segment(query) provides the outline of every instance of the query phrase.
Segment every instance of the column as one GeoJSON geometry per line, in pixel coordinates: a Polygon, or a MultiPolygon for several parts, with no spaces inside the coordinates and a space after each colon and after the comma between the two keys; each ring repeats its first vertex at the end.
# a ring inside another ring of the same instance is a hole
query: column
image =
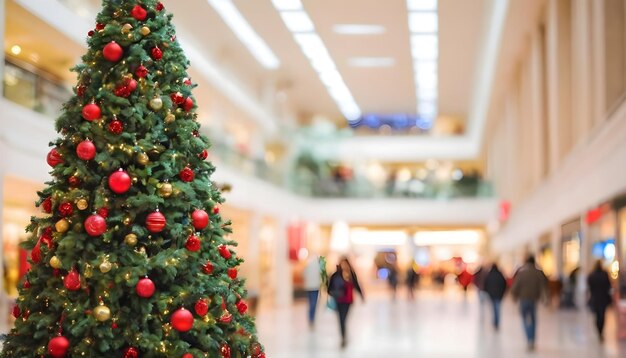
{"type": "Polygon", "coordinates": [[[591,1],[591,47],[592,77],[593,99],[591,115],[592,115],[592,126],[595,127],[604,121],[606,114],[607,103],[606,96],[606,67],[605,62],[606,58],[605,25],[605,1],[591,1]]]}
{"type": "MultiPolygon", "coordinates": [[[[6,12],[5,0],[0,0],[0,42],[3,43],[5,42],[5,30],[6,26],[5,21],[7,15],[6,12]]],[[[4,51],[0,51],[0,79],[4,79],[5,60],[5,56],[4,51]]],[[[0,86],[0,97],[4,96],[3,89],[4,91],[4,86],[0,86]]]]}
{"type": "MultiPolygon", "coordinates": [[[[4,255],[4,245],[3,241],[4,233],[4,214],[3,210],[4,206],[4,183],[6,171],[5,166],[5,161],[0,161],[0,254],[3,261],[4,255]]],[[[9,329],[6,325],[8,321],[9,307],[8,296],[3,288],[0,291],[0,334],[8,333],[9,329]]],[[[0,0],[0,38],[4,44],[5,34],[5,25],[6,13],[5,0],[0,0]]],[[[4,79],[5,60],[4,51],[0,51],[0,79],[4,79]]],[[[0,265],[0,277],[2,281],[2,287],[5,287],[3,281],[5,276],[4,269],[4,265],[0,265]]],[[[6,153],[6,145],[0,140],[0,153],[6,153]]],[[[4,97],[3,90],[4,86],[0,86],[0,97],[4,97]]]]}
{"type": "Polygon", "coordinates": [[[546,31],[546,51],[548,84],[547,88],[548,114],[550,165],[550,172],[556,170],[560,161],[570,149],[572,141],[570,118],[571,113],[570,106],[571,91],[570,86],[570,59],[571,53],[570,0],[550,0],[548,4],[546,31]]]}
{"type": "Polygon", "coordinates": [[[589,0],[572,0],[572,57],[572,118],[574,126],[574,138],[573,146],[585,140],[589,133],[591,126],[591,82],[590,73],[591,65],[590,61],[591,57],[590,34],[590,15],[589,0]]]}
{"type": "Polygon", "coordinates": [[[288,249],[288,239],[287,234],[289,221],[283,217],[278,220],[278,230],[275,245],[275,256],[276,292],[275,302],[277,307],[284,307],[292,304],[293,298],[293,288],[291,263],[289,262],[288,249]]]}
{"type": "Polygon", "coordinates": [[[543,101],[544,97],[543,79],[542,42],[540,30],[536,30],[531,39],[530,66],[530,72],[531,104],[530,108],[531,114],[530,118],[531,130],[531,147],[529,149],[531,155],[532,171],[532,184],[533,188],[537,186],[545,176],[544,167],[545,169],[544,159],[546,150],[544,140],[545,131],[544,124],[544,105],[543,101]]]}

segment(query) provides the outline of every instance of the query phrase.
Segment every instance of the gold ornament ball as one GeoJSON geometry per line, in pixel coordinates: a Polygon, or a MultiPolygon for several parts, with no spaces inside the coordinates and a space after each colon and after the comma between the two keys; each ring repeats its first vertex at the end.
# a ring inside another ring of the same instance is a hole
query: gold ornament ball
{"type": "Polygon", "coordinates": [[[71,136],[71,140],[73,144],[77,145],[78,144],[82,141],[82,139],[79,134],[75,134],[71,136]]]}
{"type": "Polygon", "coordinates": [[[163,183],[158,190],[159,191],[159,195],[165,198],[167,198],[171,196],[173,192],[173,189],[172,184],[168,183],[163,183]]]}
{"type": "Polygon", "coordinates": [[[160,97],[156,97],[150,100],[150,107],[154,110],[160,110],[163,106],[163,102],[161,98],[160,97]]]}
{"type": "Polygon", "coordinates": [[[79,199],[76,203],[78,209],[80,210],[84,210],[88,208],[88,201],[85,199],[79,199]]]}
{"type": "Polygon", "coordinates": [[[125,236],[125,243],[130,246],[135,246],[137,243],[137,237],[135,234],[131,233],[125,236]]]}
{"type": "Polygon", "coordinates": [[[150,34],[151,32],[150,28],[146,26],[145,26],[143,27],[142,27],[140,31],[143,36],[146,36],[150,34]]]}
{"type": "Polygon", "coordinates": [[[111,313],[110,309],[106,306],[102,304],[94,308],[93,313],[94,316],[98,321],[102,322],[106,321],[110,319],[111,313]]]}
{"type": "Polygon", "coordinates": [[[164,121],[169,124],[170,123],[174,122],[176,118],[174,114],[170,113],[168,113],[165,118],[164,121]]]}
{"type": "Polygon", "coordinates": [[[84,271],[83,269],[83,274],[85,278],[91,278],[93,275],[93,266],[92,266],[89,264],[85,264],[84,271]]]}
{"type": "Polygon", "coordinates": [[[123,25],[122,28],[121,32],[124,34],[126,34],[130,32],[132,30],[133,26],[131,24],[127,23],[123,25]]]}
{"type": "Polygon", "coordinates": [[[59,269],[62,268],[62,263],[60,259],[56,256],[53,256],[50,260],[49,262],[51,267],[55,269],[59,269]]]}
{"type": "Polygon", "coordinates": [[[57,232],[63,233],[69,230],[69,222],[65,219],[61,219],[55,224],[55,228],[57,232]]]}
{"type": "Polygon", "coordinates": [[[101,263],[99,267],[101,272],[103,273],[107,273],[111,271],[112,267],[112,265],[109,261],[105,261],[101,263]]]}
{"type": "Polygon", "coordinates": [[[123,224],[125,225],[129,225],[131,222],[131,218],[127,216],[123,219],[123,224]]]}
{"type": "Polygon", "coordinates": [[[138,164],[144,166],[148,164],[150,159],[146,153],[139,153],[137,156],[136,160],[138,164]]]}
{"type": "Polygon", "coordinates": [[[172,192],[174,196],[176,196],[180,194],[181,193],[180,189],[176,188],[172,190],[174,191],[172,192]]]}

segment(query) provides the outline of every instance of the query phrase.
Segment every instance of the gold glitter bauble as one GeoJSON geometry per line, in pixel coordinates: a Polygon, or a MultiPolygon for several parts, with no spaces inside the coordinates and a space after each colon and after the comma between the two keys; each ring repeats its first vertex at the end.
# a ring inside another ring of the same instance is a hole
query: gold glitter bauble
{"type": "Polygon", "coordinates": [[[173,189],[172,184],[168,183],[163,183],[158,189],[159,195],[165,198],[167,198],[171,196],[173,192],[173,189]]]}
{"type": "Polygon", "coordinates": [[[103,273],[107,273],[111,271],[112,267],[112,265],[109,261],[105,261],[101,263],[99,267],[101,272],[103,273]]]}
{"type": "Polygon", "coordinates": [[[77,208],[80,210],[84,210],[88,208],[88,204],[89,205],[87,200],[83,198],[84,199],[79,199],[76,203],[77,208]]]}
{"type": "Polygon", "coordinates": [[[150,160],[147,154],[142,152],[142,153],[137,154],[136,159],[137,163],[143,166],[147,165],[148,164],[150,160]]]}
{"type": "Polygon", "coordinates": [[[137,243],[137,237],[135,234],[131,233],[125,236],[125,243],[130,246],[135,246],[137,243]]]}
{"type": "Polygon", "coordinates": [[[123,224],[125,225],[129,225],[131,222],[131,218],[127,216],[127,218],[126,216],[123,220],[123,224]]]}
{"type": "Polygon", "coordinates": [[[50,260],[49,262],[51,267],[57,269],[63,268],[62,267],[62,263],[60,259],[56,256],[53,256],[50,260]]]}
{"type": "Polygon", "coordinates": [[[98,321],[102,322],[106,321],[110,319],[111,313],[110,309],[106,306],[102,304],[94,308],[93,313],[94,316],[98,321]]]}
{"type": "Polygon", "coordinates": [[[150,28],[146,26],[145,26],[141,28],[140,31],[143,36],[146,36],[150,34],[151,32],[150,28]]]}
{"type": "Polygon", "coordinates": [[[121,31],[124,35],[125,34],[129,33],[132,29],[133,28],[131,24],[127,23],[123,25],[121,31]]]}
{"type": "Polygon", "coordinates": [[[154,110],[160,110],[163,106],[163,102],[161,98],[160,97],[156,97],[150,100],[150,107],[154,110]]]}
{"type": "Polygon", "coordinates": [[[69,230],[69,222],[65,219],[61,219],[55,224],[55,228],[57,232],[63,233],[69,230]]]}
{"type": "Polygon", "coordinates": [[[168,124],[174,122],[176,118],[174,114],[170,113],[168,113],[165,118],[164,121],[168,124]]]}

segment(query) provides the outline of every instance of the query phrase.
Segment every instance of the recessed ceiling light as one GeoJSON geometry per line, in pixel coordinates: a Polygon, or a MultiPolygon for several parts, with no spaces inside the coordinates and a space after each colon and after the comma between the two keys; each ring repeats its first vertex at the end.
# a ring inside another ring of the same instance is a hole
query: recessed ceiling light
{"type": "Polygon", "coordinates": [[[336,25],[333,27],[333,31],[338,34],[345,35],[375,35],[382,34],[386,32],[386,27],[379,25],[357,24],[344,24],[340,25],[336,25]]]}
{"type": "Polygon", "coordinates": [[[15,45],[11,47],[11,52],[12,54],[17,56],[18,55],[22,52],[22,48],[18,45],[15,45]]]}
{"type": "Polygon", "coordinates": [[[395,59],[390,57],[356,57],[348,59],[348,65],[355,67],[369,68],[376,67],[390,67],[395,65],[395,59]]]}
{"type": "Polygon", "coordinates": [[[300,10],[304,7],[303,6],[300,0],[272,0],[272,2],[276,9],[280,11],[296,10],[300,10]]]}
{"type": "Polygon", "coordinates": [[[407,0],[407,7],[409,11],[433,11],[437,9],[437,0],[407,0]]]}
{"type": "Polygon", "coordinates": [[[246,47],[259,63],[266,68],[271,69],[277,69],[280,65],[280,61],[265,42],[254,30],[235,6],[231,0],[206,0],[211,5],[233,32],[246,47]]]}
{"type": "Polygon", "coordinates": [[[312,21],[306,12],[302,11],[284,11],[280,13],[280,14],[285,24],[290,31],[294,33],[309,32],[315,31],[314,25],[312,21]]]}
{"type": "Polygon", "coordinates": [[[438,30],[438,17],[437,13],[433,12],[415,12],[409,14],[409,28],[412,33],[436,33],[438,30]]]}

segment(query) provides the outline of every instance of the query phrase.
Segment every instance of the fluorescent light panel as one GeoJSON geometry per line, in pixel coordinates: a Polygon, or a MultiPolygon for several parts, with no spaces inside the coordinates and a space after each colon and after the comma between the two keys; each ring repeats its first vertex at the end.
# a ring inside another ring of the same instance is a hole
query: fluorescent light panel
{"type": "Polygon", "coordinates": [[[418,246],[450,245],[476,245],[480,243],[482,236],[480,232],[475,230],[457,230],[453,231],[425,231],[417,232],[414,236],[414,243],[418,246]]]}
{"type": "Polygon", "coordinates": [[[333,31],[338,34],[345,35],[375,35],[382,34],[386,32],[386,27],[379,25],[357,24],[343,24],[339,25],[335,25],[333,28],[333,31]]]}
{"type": "Polygon", "coordinates": [[[409,11],[436,11],[437,9],[437,0],[407,0],[407,7],[409,11]]]}
{"type": "Polygon", "coordinates": [[[280,13],[281,16],[285,24],[290,31],[294,33],[307,32],[311,32],[316,31],[312,21],[308,15],[305,11],[285,11],[280,13]]]}
{"type": "Polygon", "coordinates": [[[409,14],[409,28],[412,33],[436,33],[438,30],[438,20],[437,13],[433,12],[414,12],[409,14]]]}
{"type": "Polygon", "coordinates": [[[300,10],[304,8],[300,0],[272,0],[274,7],[280,11],[300,10]]]}
{"type": "Polygon", "coordinates": [[[349,65],[355,67],[369,68],[380,67],[391,67],[395,65],[395,59],[390,57],[355,57],[348,60],[349,65]]]}
{"type": "Polygon", "coordinates": [[[271,69],[277,69],[280,65],[280,61],[265,42],[254,30],[251,26],[245,19],[236,7],[231,0],[206,0],[211,5],[233,32],[246,47],[259,63],[266,68],[271,69]]]}
{"type": "Polygon", "coordinates": [[[403,231],[380,231],[358,230],[351,230],[351,242],[356,245],[386,246],[401,246],[405,244],[407,239],[407,234],[403,231]]]}

